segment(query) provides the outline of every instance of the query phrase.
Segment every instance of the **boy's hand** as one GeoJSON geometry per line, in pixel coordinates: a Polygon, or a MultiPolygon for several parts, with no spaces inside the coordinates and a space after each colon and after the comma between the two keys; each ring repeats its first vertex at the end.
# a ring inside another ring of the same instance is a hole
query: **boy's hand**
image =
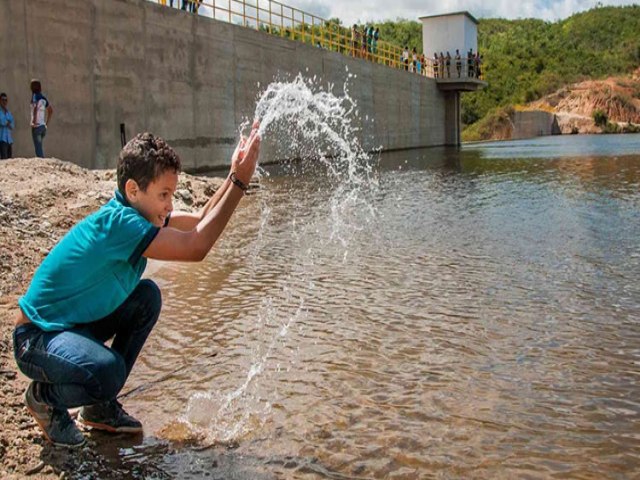
{"type": "Polygon", "coordinates": [[[260,138],[258,134],[259,123],[256,119],[253,124],[249,138],[242,137],[237,146],[232,157],[231,171],[235,173],[237,178],[243,183],[248,185],[255,170],[259,156],[260,138]]]}

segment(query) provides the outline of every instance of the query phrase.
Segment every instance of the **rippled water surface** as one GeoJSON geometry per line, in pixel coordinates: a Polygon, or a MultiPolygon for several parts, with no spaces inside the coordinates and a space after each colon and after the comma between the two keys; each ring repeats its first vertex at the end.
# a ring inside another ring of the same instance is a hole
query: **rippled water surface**
{"type": "Polygon", "coordinates": [[[127,386],[140,388],[123,401],[147,425],[143,444],[118,451],[122,463],[155,462],[159,477],[212,478],[632,478],[640,473],[640,155],[640,135],[623,136],[563,137],[384,154],[380,159],[369,194],[370,210],[358,204],[339,214],[345,225],[336,226],[330,198],[335,185],[312,163],[271,170],[258,193],[245,200],[221,242],[202,264],[154,264],[150,275],[162,286],[165,306],[160,320],[127,386]]]}

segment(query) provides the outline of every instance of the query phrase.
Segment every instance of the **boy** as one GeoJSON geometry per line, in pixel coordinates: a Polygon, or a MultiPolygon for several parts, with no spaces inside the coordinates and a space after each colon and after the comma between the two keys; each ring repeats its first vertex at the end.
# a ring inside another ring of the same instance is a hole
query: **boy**
{"type": "Polygon", "coordinates": [[[81,406],[79,421],[94,428],[115,432],[142,432],[142,424],[126,412],[116,399],[160,313],[161,297],[158,287],[150,279],[140,280],[148,258],[164,260],[198,261],[203,259],[221,234],[243,195],[256,167],[260,142],[256,122],[248,139],[242,138],[233,154],[230,175],[199,213],[172,212],[172,198],[177,186],[180,159],[165,141],[148,133],[139,134],[121,150],[117,167],[118,187],[112,200],[72,228],[51,251],[37,270],[25,295],[20,298],[17,323],[13,336],[15,357],[20,370],[32,380],[25,394],[25,403],[50,442],[58,446],[79,447],[86,441],[66,409],[81,406]],[[114,337],[110,348],[103,343],[114,337]]]}

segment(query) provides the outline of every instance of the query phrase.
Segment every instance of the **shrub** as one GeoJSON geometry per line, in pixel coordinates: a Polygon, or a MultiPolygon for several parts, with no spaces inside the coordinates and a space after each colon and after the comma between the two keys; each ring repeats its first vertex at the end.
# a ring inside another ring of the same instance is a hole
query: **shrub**
{"type": "Polygon", "coordinates": [[[603,133],[621,133],[622,129],[621,128],[617,123],[613,122],[606,122],[606,126],[605,124],[603,128],[603,133]]]}
{"type": "Polygon", "coordinates": [[[640,125],[629,123],[626,126],[622,127],[622,133],[640,133],[640,125]]]}
{"type": "Polygon", "coordinates": [[[608,119],[607,114],[603,111],[598,109],[593,112],[592,115],[594,121],[597,126],[604,127],[608,124],[608,119]]]}

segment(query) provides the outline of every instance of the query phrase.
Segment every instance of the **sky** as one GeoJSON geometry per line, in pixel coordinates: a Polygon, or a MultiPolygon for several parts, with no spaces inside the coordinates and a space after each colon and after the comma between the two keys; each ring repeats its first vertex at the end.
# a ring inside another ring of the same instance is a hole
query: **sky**
{"type": "Polygon", "coordinates": [[[345,0],[341,1],[329,0],[278,0],[284,4],[327,19],[334,17],[340,18],[345,25],[361,22],[384,20],[394,20],[398,17],[417,21],[419,17],[461,11],[467,11],[477,18],[504,18],[508,19],[527,18],[537,18],[550,21],[555,21],[592,8],[599,4],[606,6],[617,6],[639,4],[640,0],[474,0],[345,0]]]}

